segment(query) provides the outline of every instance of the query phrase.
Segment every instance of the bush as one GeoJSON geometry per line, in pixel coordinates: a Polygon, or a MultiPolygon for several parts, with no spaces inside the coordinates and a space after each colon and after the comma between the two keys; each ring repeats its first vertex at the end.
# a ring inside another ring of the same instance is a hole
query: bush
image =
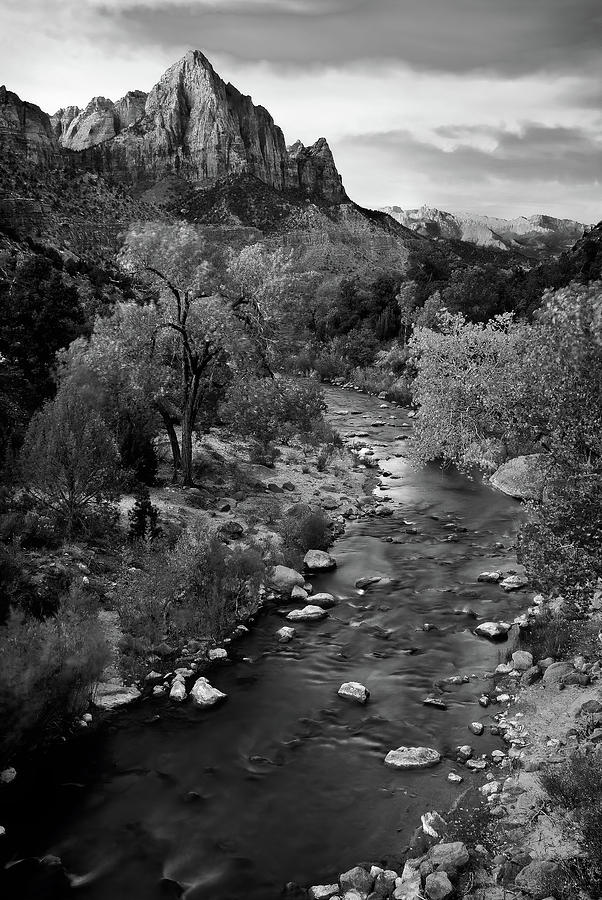
{"type": "Polygon", "coordinates": [[[545,659],[552,656],[555,660],[569,659],[578,653],[593,656],[597,655],[599,647],[597,640],[598,627],[591,621],[572,617],[567,613],[556,615],[548,611],[533,621],[528,628],[521,632],[521,644],[531,651],[535,659],[545,659]]]}
{"type": "Polygon", "coordinates": [[[313,369],[316,373],[322,382],[329,382],[339,377],[346,377],[349,367],[341,354],[333,350],[323,350],[313,359],[313,369]]]}
{"type": "Polygon", "coordinates": [[[130,540],[141,540],[149,543],[159,538],[162,532],[158,524],[159,512],[158,508],[151,503],[150,495],[147,485],[141,485],[135,495],[135,505],[128,513],[129,525],[129,534],[130,540]]]}
{"type": "Polygon", "coordinates": [[[98,518],[102,529],[106,527],[111,517],[111,501],[115,498],[118,481],[118,454],[110,433],[96,412],[86,405],[76,391],[68,387],[62,387],[53,402],[47,403],[43,410],[32,418],[25,439],[20,459],[23,486],[35,509],[48,516],[59,533],[68,537],[76,532],[85,533],[94,530],[98,518]]]}
{"type": "Polygon", "coordinates": [[[108,658],[107,649],[95,616],[95,611],[74,592],[64,598],[57,615],[40,621],[14,609],[4,626],[0,627],[0,652],[2,659],[0,670],[0,716],[2,723],[0,742],[0,758],[3,764],[19,751],[32,748],[59,734],[86,710],[93,687],[99,678],[108,658]]]}
{"type": "Polygon", "coordinates": [[[292,509],[277,525],[278,530],[282,536],[282,550],[285,564],[295,568],[300,566],[307,551],[311,549],[326,550],[333,542],[333,520],[321,509],[299,504],[292,509]]]}

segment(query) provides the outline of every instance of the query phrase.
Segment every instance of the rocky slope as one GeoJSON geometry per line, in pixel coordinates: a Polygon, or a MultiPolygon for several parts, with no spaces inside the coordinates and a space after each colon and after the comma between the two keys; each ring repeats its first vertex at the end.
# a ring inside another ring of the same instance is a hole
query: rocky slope
{"type": "Polygon", "coordinates": [[[585,226],[570,219],[560,219],[544,215],[537,215],[509,219],[461,213],[454,214],[425,206],[418,209],[403,210],[397,205],[381,209],[405,226],[429,238],[461,240],[483,247],[522,252],[528,257],[539,258],[556,255],[572,246],[584,234],[585,226]]]}
{"type": "Polygon", "coordinates": [[[55,137],[49,116],[37,106],[22,100],[14,93],[7,90],[5,86],[0,86],[0,148],[14,150],[36,164],[48,164],[55,160],[59,153],[59,146],[55,137]]]}

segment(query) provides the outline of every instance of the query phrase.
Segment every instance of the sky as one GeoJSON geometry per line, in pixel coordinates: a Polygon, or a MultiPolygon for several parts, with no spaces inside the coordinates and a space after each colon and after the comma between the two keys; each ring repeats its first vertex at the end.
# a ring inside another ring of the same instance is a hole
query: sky
{"type": "Polygon", "coordinates": [[[50,113],[65,105],[85,106],[93,95],[116,99],[132,89],[150,90],[166,68],[191,49],[202,50],[220,75],[269,110],[289,143],[327,137],[350,198],[365,206],[436,207],[440,209],[510,217],[543,213],[590,223],[602,219],[602,3],[598,0],[0,0],[0,83],[50,113]]]}

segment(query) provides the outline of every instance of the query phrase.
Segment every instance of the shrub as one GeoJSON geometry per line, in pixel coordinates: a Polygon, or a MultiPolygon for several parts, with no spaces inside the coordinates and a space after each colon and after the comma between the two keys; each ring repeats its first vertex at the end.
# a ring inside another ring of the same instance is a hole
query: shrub
{"type": "Polygon", "coordinates": [[[555,615],[548,611],[533,621],[528,628],[521,632],[521,644],[530,649],[535,659],[544,659],[552,656],[555,660],[568,659],[578,653],[595,656],[598,650],[597,635],[599,629],[592,621],[571,617],[568,613],[564,613],[555,615]]]}
{"type": "Polygon", "coordinates": [[[108,658],[107,649],[95,616],[95,611],[74,592],[63,600],[57,615],[41,621],[14,609],[4,626],[0,627],[0,652],[2,656],[0,671],[0,717],[3,725],[0,739],[0,757],[5,763],[18,751],[31,748],[58,734],[86,709],[93,686],[99,678],[108,658]]]}
{"type": "Polygon", "coordinates": [[[346,377],[349,367],[341,354],[333,350],[322,350],[313,360],[313,368],[321,382],[328,382],[333,380],[338,377],[346,377]]]}
{"type": "Polygon", "coordinates": [[[158,508],[152,504],[149,491],[147,485],[141,485],[135,495],[135,505],[128,513],[129,525],[129,536],[131,540],[141,540],[149,543],[160,537],[162,531],[158,524],[159,514],[158,508]]]}
{"type": "Polygon", "coordinates": [[[282,536],[282,550],[285,564],[295,568],[300,566],[306,552],[311,549],[325,550],[332,544],[333,536],[333,521],[321,508],[313,508],[300,504],[293,508],[277,525],[278,530],[282,536]]]}
{"type": "Polygon", "coordinates": [[[46,404],[42,411],[33,417],[28,428],[20,459],[24,489],[36,509],[48,515],[59,532],[64,535],[93,530],[97,515],[105,526],[105,518],[111,514],[110,505],[116,494],[118,479],[118,454],[110,433],[96,412],[86,405],[76,391],[64,386],[53,401],[46,404]]]}

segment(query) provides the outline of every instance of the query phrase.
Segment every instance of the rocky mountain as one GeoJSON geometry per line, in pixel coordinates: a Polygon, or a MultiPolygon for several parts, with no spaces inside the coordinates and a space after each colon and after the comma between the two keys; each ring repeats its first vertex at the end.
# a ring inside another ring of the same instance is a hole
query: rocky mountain
{"type": "Polygon", "coordinates": [[[324,137],[308,148],[299,141],[287,149],[283,133],[266,110],[219,77],[206,57],[199,51],[191,51],[166,71],[148,95],[140,91],[131,92],[115,103],[102,97],[94,98],[83,111],[74,106],[59,110],[51,120],[56,139],[64,150],[78,153],[75,162],[88,170],[110,175],[138,190],[145,189],[163,178],[175,175],[194,184],[208,182],[231,174],[250,173],[279,191],[296,191],[332,204],[344,202],[347,197],[329,147],[324,137]]]}
{"type": "Polygon", "coordinates": [[[55,137],[49,116],[34,104],[23,101],[14,93],[7,90],[5,86],[0,86],[0,147],[14,150],[34,163],[48,165],[55,161],[59,153],[59,147],[55,137]]]}
{"type": "Polygon", "coordinates": [[[480,246],[521,253],[527,257],[536,259],[557,255],[570,247],[583,235],[585,228],[583,224],[567,219],[560,219],[544,215],[507,219],[488,216],[462,213],[451,213],[424,206],[418,209],[403,210],[398,205],[381,209],[405,226],[426,237],[436,240],[443,239],[460,240],[480,246]]]}

